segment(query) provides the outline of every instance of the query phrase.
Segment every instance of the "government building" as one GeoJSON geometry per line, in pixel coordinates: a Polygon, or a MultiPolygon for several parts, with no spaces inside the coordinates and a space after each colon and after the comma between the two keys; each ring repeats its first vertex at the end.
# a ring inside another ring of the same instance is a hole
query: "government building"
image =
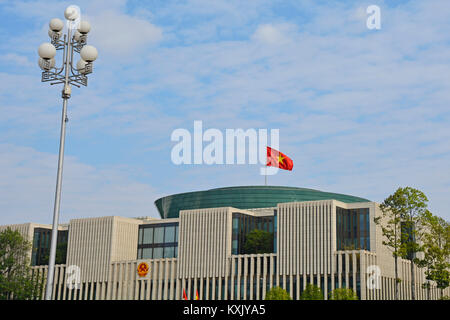
{"type": "MultiPolygon", "coordinates": [[[[374,218],[382,214],[377,203],[358,197],[303,188],[268,186],[239,186],[170,195],[154,201],[162,219],[147,217],[136,218],[113,216],[77,219],[59,226],[58,242],[53,293],[54,300],[181,300],[184,292],[190,301],[198,294],[199,300],[263,300],[270,287],[279,286],[287,290],[293,300],[298,299],[309,282],[320,287],[326,300],[333,289],[344,287],[353,289],[361,300],[375,300],[394,299],[395,290],[394,261],[391,251],[382,244],[383,238],[380,227],[374,223],[374,218]],[[257,233],[264,236],[266,244],[255,252],[249,241],[257,233]]],[[[29,256],[33,272],[43,275],[47,273],[51,225],[31,223],[0,227],[0,231],[8,227],[18,231],[33,245],[29,256]]],[[[433,282],[430,289],[424,289],[422,284],[427,283],[422,269],[415,268],[416,298],[421,299],[437,299],[441,294],[433,282]]],[[[410,260],[399,259],[400,299],[411,299],[410,260]]],[[[449,295],[448,289],[443,293],[449,295]]]]}

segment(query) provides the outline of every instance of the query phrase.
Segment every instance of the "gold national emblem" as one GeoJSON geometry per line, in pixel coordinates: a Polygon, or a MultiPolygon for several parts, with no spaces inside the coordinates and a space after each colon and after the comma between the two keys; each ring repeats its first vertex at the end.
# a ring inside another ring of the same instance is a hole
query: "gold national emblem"
{"type": "Polygon", "coordinates": [[[149,265],[145,262],[141,262],[138,266],[137,269],[138,275],[141,277],[145,277],[148,273],[149,269],[149,265]]]}

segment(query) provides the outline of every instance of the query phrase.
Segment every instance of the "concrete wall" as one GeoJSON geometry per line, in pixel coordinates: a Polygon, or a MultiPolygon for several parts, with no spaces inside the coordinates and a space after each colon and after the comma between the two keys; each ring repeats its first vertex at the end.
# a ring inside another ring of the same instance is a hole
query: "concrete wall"
{"type": "MultiPolygon", "coordinates": [[[[307,283],[314,283],[321,287],[326,299],[331,289],[347,286],[356,290],[359,278],[360,290],[361,299],[394,299],[395,285],[392,253],[383,245],[381,230],[372,220],[381,213],[376,203],[356,203],[348,204],[333,200],[286,203],[277,205],[277,252],[253,255],[231,255],[232,231],[232,213],[237,212],[250,215],[270,215],[275,208],[267,208],[263,210],[243,210],[229,207],[180,211],[179,219],[161,220],[146,220],[116,217],[87,218],[71,220],[69,226],[69,239],[66,265],[57,266],[55,276],[54,299],[182,299],[183,289],[191,300],[198,291],[200,299],[264,299],[268,287],[279,286],[285,288],[293,298],[298,300],[307,283]],[[179,221],[178,258],[137,260],[137,248],[138,226],[144,223],[161,223],[179,221]],[[336,251],[336,206],[348,209],[369,208],[370,222],[370,251],[360,250],[336,251]],[[66,285],[70,275],[67,270],[72,265],[78,266],[81,272],[80,287],[76,290],[69,290],[66,285]],[[380,270],[378,287],[374,289],[368,287],[373,274],[369,271],[372,265],[380,270]],[[146,277],[138,277],[137,267],[142,260],[149,264],[150,270],[146,277]]],[[[399,258],[400,299],[410,299],[410,262],[399,258]]],[[[417,299],[428,299],[428,292],[421,287],[425,280],[423,270],[415,268],[417,299]]],[[[43,227],[37,224],[24,224],[12,226],[31,239],[34,227],[43,227]]],[[[48,266],[33,267],[34,272],[45,274],[48,266]]],[[[433,300],[441,295],[434,285],[430,293],[433,300]]],[[[448,288],[444,294],[449,295],[448,288]]]]}
{"type": "Polygon", "coordinates": [[[140,220],[113,216],[111,217],[106,217],[82,219],[75,219],[70,221],[69,237],[67,253],[67,265],[77,265],[81,270],[81,277],[82,281],[105,281],[108,279],[109,269],[112,262],[123,260],[135,260],[137,256],[138,225],[143,222],[140,220]]]}

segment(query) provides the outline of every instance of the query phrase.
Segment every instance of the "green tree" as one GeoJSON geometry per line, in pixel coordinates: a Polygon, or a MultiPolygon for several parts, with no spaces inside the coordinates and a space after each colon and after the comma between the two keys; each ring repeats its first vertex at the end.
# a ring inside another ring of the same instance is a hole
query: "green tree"
{"type": "Polygon", "coordinates": [[[302,293],[300,299],[301,300],[323,300],[323,293],[321,289],[315,285],[311,284],[307,284],[305,289],[302,293]]]}
{"type": "Polygon", "coordinates": [[[394,205],[396,201],[394,195],[391,195],[383,201],[380,205],[381,215],[374,218],[374,222],[379,225],[382,231],[383,239],[382,244],[390,249],[394,258],[394,268],[396,283],[395,287],[394,296],[395,300],[399,300],[399,286],[400,280],[398,276],[398,257],[401,256],[402,249],[401,228],[401,217],[400,210],[394,205]]]}
{"type": "Polygon", "coordinates": [[[9,228],[0,233],[0,300],[11,299],[22,300],[39,298],[42,291],[44,280],[43,278],[36,276],[33,278],[30,265],[29,257],[28,253],[31,248],[31,244],[23,238],[18,231],[13,231],[9,228]]]}
{"type": "MultiPolygon", "coordinates": [[[[422,237],[422,243],[421,250],[423,253],[423,259],[417,259],[417,264],[421,267],[426,268],[425,273],[426,279],[430,281],[434,281],[439,289],[441,289],[441,296],[443,296],[443,292],[450,284],[450,274],[449,270],[450,266],[450,224],[442,218],[435,216],[427,210],[422,216],[422,225],[426,231],[422,237]]],[[[429,291],[431,283],[427,282],[426,287],[429,291]]]]}
{"type": "Polygon", "coordinates": [[[427,204],[428,200],[424,193],[417,189],[409,187],[398,188],[394,194],[397,200],[395,204],[400,211],[403,226],[402,241],[403,241],[405,258],[410,259],[411,287],[411,296],[412,300],[416,300],[415,285],[415,274],[414,270],[415,262],[417,262],[416,256],[417,252],[421,251],[421,247],[419,244],[423,235],[421,223],[423,215],[427,212],[427,204]]]}
{"type": "Polygon", "coordinates": [[[247,235],[244,244],[243,248],[245,254],[270,253],[273,252],[273,233],[258,229],[254,229],[247,235]]]}
{"type": "Polygon", "coordinates": [[[332,300],[358,300],[358,296],[357,295],[352,289],[348,288],[339,288],[332,290],[329,295],[331,301],[332,300]]]}
{"type": "Polygon", "coordinates": [[[292,300],[288,292],[280,287],[273,287],[266,293],[265,300],[292,300]]]}
{"type": "Polygon", "coordinates": [[[394,257],[396,282],[395,299],[398,299],[398,257],[406,258],[410,260],[411,284],[411,290],[412,300],[415,300],[415,273],[413,272],[416,260],[416,253],[421,250],[419,243],[422,235],[420,223],[421,218],[426,211],[428,200],[424,193],[419,190],[409,187],[399,187],[394,194],[385,199],[380,206],[382,215],[374,219],[381,227],[384,238],[383,244],[391,249],[394,257]]]}

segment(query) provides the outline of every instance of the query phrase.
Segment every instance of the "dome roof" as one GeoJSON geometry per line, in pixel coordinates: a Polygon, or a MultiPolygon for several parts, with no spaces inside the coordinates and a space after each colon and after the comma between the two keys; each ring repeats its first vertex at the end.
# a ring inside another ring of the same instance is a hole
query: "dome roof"
{"type": "Polygon", "coordinates": [[[162,218],[175,218],[179,216],[179,211],[195,209],[223,207],[233,207],[241,209],[276,207],[278,203],[307,201],[324,200],[329,200],[333,199],[347,203],[362,202],[369,202],[370,200],[349,195],[319,191],[313,189],[279,186],[237,186],[233,187],[218,188],[202,191],[190,192],[171,195],[156,200],[155,204],[162,218]]]}

